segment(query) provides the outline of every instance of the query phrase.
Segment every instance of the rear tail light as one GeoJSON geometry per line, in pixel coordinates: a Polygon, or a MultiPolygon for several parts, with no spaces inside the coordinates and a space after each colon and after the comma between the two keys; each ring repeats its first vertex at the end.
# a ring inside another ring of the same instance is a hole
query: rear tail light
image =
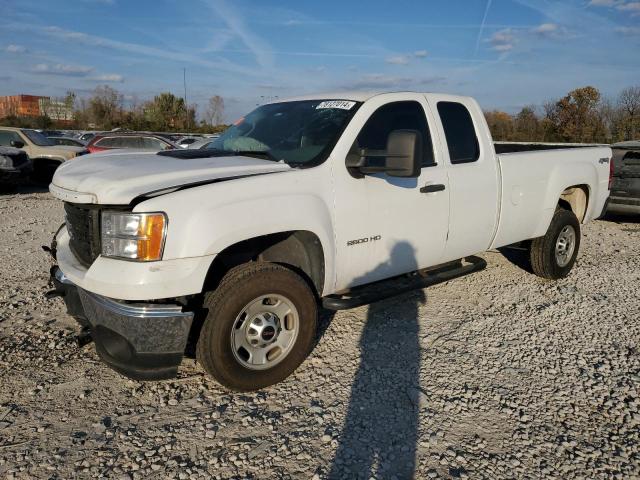
{"type": "Polygon", "coordinates": [[[613,157],[611,157],[609,161],[610,168],[609,171],[609,176],[608,189],[611,190],[613,184],[614,168],[614,164],[613,157]]]}

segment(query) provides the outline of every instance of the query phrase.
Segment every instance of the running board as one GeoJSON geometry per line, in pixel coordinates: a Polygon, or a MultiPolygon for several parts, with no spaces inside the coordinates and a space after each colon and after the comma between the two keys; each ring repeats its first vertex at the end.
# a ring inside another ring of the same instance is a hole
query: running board
{"type": "Polygon", "coordinates": [[[376,302],[418,289],[422,289],[476,272],[484,269],[487,265],[485,260],[479,257],[472,256],[459,261],[449,263],[430,269],[423,270],[362,286],[352,289],[342,295],[330,295],[322,298],[322,306],[329,310],[342,310],[354,308],[376,302]]]}

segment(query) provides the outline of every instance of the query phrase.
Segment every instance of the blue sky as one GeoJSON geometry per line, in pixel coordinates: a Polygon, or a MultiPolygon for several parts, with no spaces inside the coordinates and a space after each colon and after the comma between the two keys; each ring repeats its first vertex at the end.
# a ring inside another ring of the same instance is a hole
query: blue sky
{"type": "Polygon", "coordinates": [[[217,94],[225,99],[227,121],[235,118],[267,98],[343,89],[436,91],[474,95],[486,109],[495,108],[513,111],[529,103],[539,104],[579,86],[596,85],[606,96],[615,96],[623,87],[640,84],[640,0],[472,0],[318,1],[138,0],[0,0],[0,95],[15,94],[63,95],[68,88],[85,97],[98,85],[106,83],[122,92],[128,102],[141,102],[164,90],[183,95],[183,67],[187,73],[188,100],[203,109],[208,97],[217,94]]]}

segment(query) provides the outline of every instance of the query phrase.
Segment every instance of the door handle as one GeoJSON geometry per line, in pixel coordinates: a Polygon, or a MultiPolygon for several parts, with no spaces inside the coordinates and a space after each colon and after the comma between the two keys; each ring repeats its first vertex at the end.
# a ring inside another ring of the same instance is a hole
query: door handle
{"type": "Polygon", "coordinates": [[[420,192],[423,193],[432,193],[442,191],[444,191],[446,187],[445,186],[444,184],[430,184],[420,188],[420,192]]]}

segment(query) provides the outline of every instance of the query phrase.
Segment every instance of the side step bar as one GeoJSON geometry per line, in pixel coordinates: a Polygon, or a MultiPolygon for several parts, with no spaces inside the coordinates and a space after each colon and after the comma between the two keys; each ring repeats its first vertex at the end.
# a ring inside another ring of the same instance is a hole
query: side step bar
{"type": "Polygon", "coordinates": [[[329,310],[345,310],[376,302],[418,289],[422,289],[476,272],[484,269],[487,265],[485,260],[479,257],[471,256],[459,261],[449,263],[430,269],[421,270],[413,273],[384,280],[352,289],[342,295],[330,295],[322,298],[322,306],[329,310]]]}

